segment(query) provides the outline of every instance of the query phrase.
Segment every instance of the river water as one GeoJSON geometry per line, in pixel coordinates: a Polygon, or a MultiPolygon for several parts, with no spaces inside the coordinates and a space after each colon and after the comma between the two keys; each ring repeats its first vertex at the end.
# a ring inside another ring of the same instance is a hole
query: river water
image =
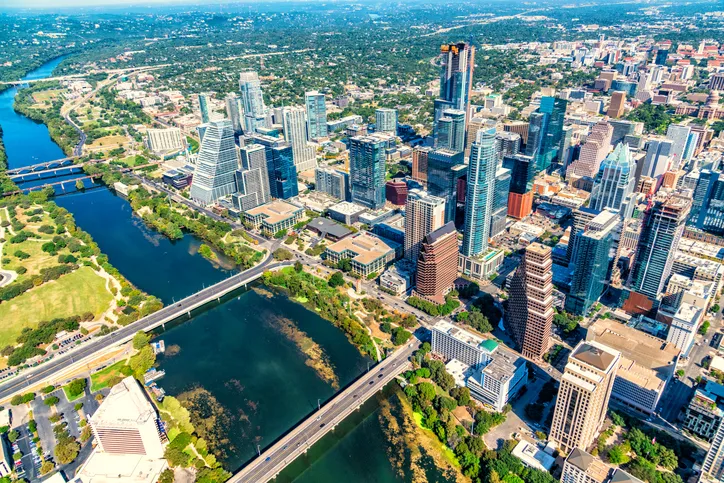
{"type": "MultiPolygon", "coordinates": [[[[220,460],[228,470],[237,469],[256,456],[258,446],[264,448],[291,428],[323,402],[367,369],[368,361],[347,340],[343,333],[313,312],[277,293],[258,284],[251,289],[238,291],[185,320],[177,321],[157,336],[165,341],[168,352],[159,358],[159,367],[167,373],[159,383],[169,394],[192,402],[204,436],[215,444],[220,460]],[[310,365],[310,358],[302,352],[300,340],[316,343],[327,366],[332,368],[336,380],[331,381],[310,365]]],[[[190,234],[175,243],[150,229],[133,213],[128,203],[106,188],[100,188],[56,197],[56,202],[72,212],[79,226],[90,233],[114,266],[139,288],[170,303],[229,276],[232,272],[212,264],[197,253],[201,241],[190,234]]],[[[277,480],[285,482],[318,483],[343,481],[350,483],[413,481],[405,468],[394,470],[389,455],[395,452],[380,423],[380,405],[394,404],[393,410],[400,411],[396,397],[387,393],[369,401],[356,413],[286,469],[277,480]]],[[[10,169],[64,157],[62,150],[52,141],[46,128],[14,112],[12,106],[15,89],[0,93],[0,118],[10,169]]],[[[56,59],[29,74],[27,79],[48,77],[62,59],[56,59]]],[[[424,465],[430,481],[443,481],[430,461],[424,465]]]]}

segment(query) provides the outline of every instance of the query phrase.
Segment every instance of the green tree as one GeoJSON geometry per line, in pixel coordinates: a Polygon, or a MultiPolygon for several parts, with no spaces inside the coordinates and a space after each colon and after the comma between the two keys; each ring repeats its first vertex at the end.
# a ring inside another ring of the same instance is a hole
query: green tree
{"type": "Polygon", "coordinates": [[[159,477],[158,483],[173,483],[174,481],[174,474],[173,470],[167,468],[163,471],[159,477]]]}
{"type": "Polygon", "coordinates": [[[296,261],[294,264],[294,270],[298,273],[302,271],[303,270],[303,266],[300,261],[296,261]]]}
{"type": "Polygon", "coordinates": [[[85,390],[87,386],[87,380],[83,378],[84,379],[77,379],[71,382],[67,387],[68,392],[71,398],[74,398],[81,395],[85,390]]]}
{"type": "Polygon", "coordinates": [[[631,460],[628,455],[624,451],[621,445],[615,445],[609,450],[608,455],[609,461],[613,464],[617,465],[621,465],[626,463],[631,460]]]}
{"type": "Polygon", "coordinates": [[[40,473],[44,475],[48,473],[49,473],[55,469],[55,465],[52,462],[48,461],[44,461],[41,466],[40,469],[40,473]]]}
{"type": "Polygon", "coordinates": [[[175,467],[181,466],[183,467],[187,466],[189,460],[189,456],[181,449],[169,445],[165,450],[164,457],[168,462],[170,466],[175,467]]]}
{"type": "Polygon", "coordinates": [[[60,464],[68,464],[75,460],[80,449],[80,445],[72,438],[65,438],[56,445],[54,452],[56,461],[60,464]]]}
{"type": "Polygon", "coordinates": [[[328,282],[329,286],[333,288],[335,288],[341,286],[345,284],[344,276],[343,276],[342,272],[335,272],[330,278],[328,282]]]}
{"type": "Polygon", "coordinates": [[[435,389],[433,384],[427,382],[423,382],[416,385],[417,392],[420,397],[425,401],[432,401],[435,396],[435,389]]]}
{"type": "Polygon", "coordinates": [[[343,271],[344,272],[350,272],[352,269],[351,260],[348,258],[343,258],[338,261],[336,268],[343,271]]]}
{"type": "Polygon", "coordinates": [[[44,403],[48,406],[54,406],[60,401],[58,397],[56,396],[52,396],[45,398],[44,403]]]}
{"type": "Polygon", "coordinates": [[[145,373],[152,367],[156,360],[155,354],[153,350],[150,346],[146,346],[130,359],[129,365],[136,379],[142,380],[145,373]]]}
{"type": "Polygon", "coordinates": [[[392,336],[391,338],[393,343],[398,346],[406,343],[410,338],[413,335],[402,327],[395,327],[392,331],[392,336]]]}
{"type": "Polygon", "coordinates": [[[14,430],[13,430],[7,433],[8,440],[11,442],[9,443],[14,443],[19,438],[19,434],[18,431],[14,430]]]}
{"type": "Polygon", "coordinates": [[[150,337],[143,331],[138,331],[134,336],[133,341],[133,345],[134,349],[139,350],[146,346],[150,343],[150,337]]]}

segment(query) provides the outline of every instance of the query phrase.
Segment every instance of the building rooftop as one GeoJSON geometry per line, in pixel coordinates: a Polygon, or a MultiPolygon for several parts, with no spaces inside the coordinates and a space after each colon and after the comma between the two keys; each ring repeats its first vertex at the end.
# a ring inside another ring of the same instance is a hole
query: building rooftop
{"type": "Polygon", "coordinates": [[[520,459],[526,466],[544,471],[550,471],[555,462],[555,458],[541,450],[540,450],[534,445],[526,441],[520,441],[512,451],[512,455],[520,459]]]}
{"type": "Polygon", "coordinates": [[[156,417],[156,411],[139,384],[133,377],[129,376],[111,388],[110,392],[96,411],[92,416],[92,420],[95,426],[112,427],[134,427],[156,417]]]}
{"type": "Polygon", "coordinates": [[[349,235],[353,232],[341,224],[326,218],[317,217],[307,224],[307,228],[314,229],[324,234],[328,234],[336,238],[342,238],[349,235]]]}
{"type": "Polygon", "coordinates": [[[470,366],[462,362],[457,359],[451,359],[445,366],[447,372],[451,374],[455,380],[455,384],[460,387],[465,387],[466,383],[465,382],[468,375],[470,371],[470,366]]]}
{"type": "Polygon", "coordinates": [[[276,200],[249,210],[245,213],[252,216],[263,216],[266,222],[270,224],[274,224],[278,222],[286,219],[292,216],[303,208],[281,200],[276,200]]]}
{"type": "Polygon", "coordinates": [[[165,459],[151,459],[142,455],[129,455],[105,453],[94,451],[79,472],[73,482],[86,483],[103,483],[112,482],[135,483],[153,483],[157,481],[160,474],[167,466],[165,459]]]}
{"type": "Polygon", "coordinates": [[[682,303],[674,318],[676,319],[687,322],[690,324],[697,324],[702,309],[693,305],[686,303],[682,303]]]}
{"type": "Polygon", "coordinates": [[[619,468],[616,468],[614,473],[610,480],[610,483],[644,483],[638,479],[627,473],[619,468]]]}
{"type": "MultiPolygon", "coordinates": [[[[502,382],[506,381],[512,378],[520,364],[525,364],[525,360],[521,357],[508,350],[498,349],[490,362],[482,371],[485,375],[490,377],[497,381],[502,382]]],[[[488,341],[486,341],[480,344],[481,348],[488,341]]]]}
{"type": "Polygon", "coordinates": [[[367,208],[357,204],[351,202],[343,201],[330,207],[329,209],[341,214],[351,215],[356,214],[367,211],[367,208]]]}
{"type": "Polygon", "coordinates": [[[353,236],[348,237],[333,244],[328,246],[326,249],[338,253],[346,251],[352,252],[354,255],[351,259],[363,265],[367,265],[382,257],[386,257],[393,249],[380,238],[365,232],[361,232],[353,236]]]}
{"type": "Polygon", "coordinates": [[[434,329],[447,334],[459,341],[468,345],[475,346],[481,346],[485,340],[481,337],[469,331],[460,328],[445,320],[439,320],[433,327],[434,329]]]}
{"type": "Polygon", "coordinates": [[[574,350],[570,357],[604,372],[608,372],[610,368],[619,355],[618,351],[605,346],[599,343],[591,341],[580,342],[574,350]]]}
{"type": "Polygon", "coordinates": [[[423,243],[430,244],[434,243],[446,236],[452,233],[456,233],[455,223],[451,221],[444,225],[438,229],[426,235],[424,239],[423,243]]]}
{"type": "Polygon", "coordinates": [[[589,475],[594,481],[601,482],[606,480],[610,471],[610,467],[601,460],[584,451],[579,448],[574,448],[571,452],[566,460],[566,463],[570,464],[589,475]]]}

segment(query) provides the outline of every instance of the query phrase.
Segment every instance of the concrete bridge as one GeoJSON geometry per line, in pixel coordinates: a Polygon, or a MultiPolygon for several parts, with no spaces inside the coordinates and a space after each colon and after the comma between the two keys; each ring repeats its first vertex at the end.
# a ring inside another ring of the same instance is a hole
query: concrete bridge
{"type": "Polygon", "coordinates": [[[227,483],[264,483],[274,478],[297,457],[305,452],[316,442],[333,429],[350,414],[359,408],[367,400],[372,397],[387,384],[410,367],[409,359],[420,344],[416,338],[411,343],[398,350],[362,376],[314,412],[287,434],[282,437],[229,479],[227,483]]]}
{"type": "Polygon", "coordinates": [[[76,165],[72,164],[70,165],[62,166],[26,173],[22,173],[10,175],[9,178],[15,182],[24,182],[59,176],[66,174],[72,174],[78,171],[74,170],[82,170],[83,164],[76,165]]]}
{"type": "MultiPolygon", "coordinates": [[[[39,163],[32,165],[15,168],[6,170],[6,174],[11,177],[23,174],[27,174],[66,166],[73,165],[74,161],[79,156],[74,156],[70,157],[64,158],[39,163]]],[[[81,167],[83,164],[79,164],[81,167]]]]}
{"type": "Polygon", "coordinates": [[[273,259],[270,251],[263,262],[245,271],[232,276],[204,289],[158,311],[117,330],[106,336],[93,339],[87,343],[81,345],[76,349],[33,368],[28,369],[0,385],[0,400],[5,400],[25,391],[32,386],[37,386],[51,380],[57,373],[68,370],[72,366],[82,367],[91,362],[102,351],[129,342],[138,331],[150,331],[173,321],[185,315],[190,316],[192,311],[222,297],[227,294],[260,278],[266,270],[272,270],[292,265],[291,262],[271,263],[273,259]]]}
{"type": "Polygon", "coordinates": [[[0,82],[0,84],[9,85],[14,85],[16,86],[30,84],[41,82],[54,81],[58,81],[80,79],[85,78],[88,74],[70,74],[63,76],[49,77],[36,79],[18,80],[14,81],[0,82]]]}

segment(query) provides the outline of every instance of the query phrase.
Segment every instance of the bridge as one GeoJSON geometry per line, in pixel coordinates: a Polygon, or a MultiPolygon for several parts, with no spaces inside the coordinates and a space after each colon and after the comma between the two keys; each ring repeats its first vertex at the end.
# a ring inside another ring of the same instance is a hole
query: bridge
{"type": "Polygon", "coordinates": [[[40,82],[55,81],[72,80],[81,79],[87,76],[87,74],[70,74],[63,76],[49,77],[34,79],[18,80],[14,81],[0,82],[0,84],[11,85],[15,85],[15,86],[35,83],[40,82]]]}
{"type": "MultiPolygon", "coordinates": [[[[47,170],[52,168],[56,168],[71,165],[73,164],[75,159],[78,159],[78,156],[73,156],[71,157],[63,158],[21,167],[6,170],[5,173],[10,177],[22,174],[29,174],[34,172],[47,170]]],[[[78,165],[82,167],[82,164],[78,165]]]]}
{"type": "Polygon", "coordinates": [[[65,174],[73,174],[75,170],[82,170],[83,164],[70,164],[72,165],[63,166],[27,173],[21,173],[8,176],[13,182],[23,182],[58,176],[65,174]],[[64,171],[68,171],[65,173],[60,173],[64,171]],[[26,177],[31,177],[30,179],[26,179],[26,177]],[[46,175],[53,175],[51,176],[44,176],[46,175]]]}
{"type": "Polygon", "coordinates": [[[71,366],[90,363],[100,351],[123,344],[131,340],[138,331],[149,331],[173,321],[184,315],[190,316],[192,310],[196,309],[250,283],[261,277],[265,271],[291,266],[291,262],[274,263],[270,251],[264,261],[254,267],[223,280],[162,309],[117,330],[106,336],[94,339],[65,354],[56,357],[47,362],[24,371],[0,385],[0,400],[4,400],[31,387],[50,381],[55,374],[71,366]]]}
{"type": "Polygon", "coordinates": [[[334,430],[337,425],[387,384],[410,367],[409,358],[420,345],[418,341],[413,342],[398,350],[335,396],[317,411],[311,414],[295,428],[276,442],[229,479],[227,483],[264,483],[274,478],[297,457],[305,452],[330,431],[334,430]]]}
{"type": "Polygon", "coordinates": [[[65,184],[72,183],[74,187],[77,181],[83,181],[89,179],[93,180],[93,179],[101,177],[103,173],[98,173],[96,174],[88,175],[65,180],[48,183],[46,183],[39,185],[27,187],[22,187],[19,189],[11,192],[7,192],[3,193],[3,196],[11,196],[24,193],[29,193],[33,191],[38,191],[48,187],[62,186],[60,187],[65,191],[65,184]]]}

